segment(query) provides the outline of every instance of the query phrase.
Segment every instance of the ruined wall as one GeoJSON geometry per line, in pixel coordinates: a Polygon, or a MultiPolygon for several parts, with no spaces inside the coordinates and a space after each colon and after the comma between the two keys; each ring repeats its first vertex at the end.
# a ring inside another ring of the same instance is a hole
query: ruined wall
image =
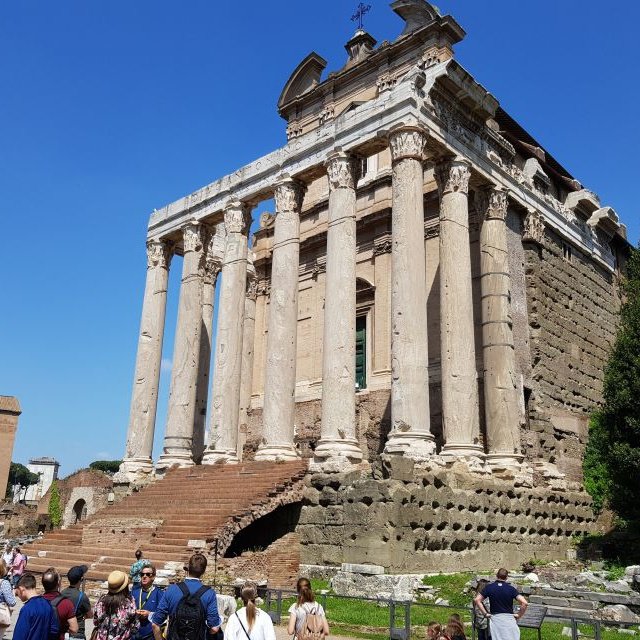
{"type": "Polygon", "coordinates": [[[0,396],[0,501],[4,499],[6,493],[9,473],[18,421],[21,411],[18,399],[12,396],[0,396]]]}
{"type": "Polygon", "coordinates": [[[523,436],[527,458],[534,460],[541,457],[555,464],[571,481],[582,482],[582,457],[588,434],[588,416],[601,401],[604,368],[615,337],[620,301],[612,274],[605,271],[574,247],[569,247],[555,234],[547,228],[542,248],[532,243],[525,243],[526,284],[531,347],[531,397],[529,403],[529,424],[523,436]]]}
{"type": "Polygon", "coordinates": [[[590,496],[581,492],[554,492],[546,488],[517,487],[512,480],[501,480],[491,475],[471,475],[459,469],[417,468],[410,459],[390,456],[374,473],[314,474],[308,477],[298,531],[302,546],[301,560],[304,564],[337,565],[343,562],[381,564],[390,572],[484,570],[500,566],[515,567],[532,558],[548,560],[564,558],[574,536],[591,530],[593,521],[590,496]]]}

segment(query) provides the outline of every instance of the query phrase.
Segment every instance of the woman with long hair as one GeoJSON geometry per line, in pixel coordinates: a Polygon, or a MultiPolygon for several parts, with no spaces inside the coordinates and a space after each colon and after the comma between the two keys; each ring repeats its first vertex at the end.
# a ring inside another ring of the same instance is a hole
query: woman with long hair
{"type": "Polygon", "coordinates": [[[10,582],[6,578],[8,572],[8,568],[4,559],[0,559],[0,640],[2,639],[10,624],[12,608],[16,606],[16,600],[10,582]]]}
{"type": "Polygon", "coordinates": [[[316,602],[311,586],[310,581],[306,578],[300,578],[297,583],[297,591],[298,595],[297,602],[292,605],[288,611],[290,615],[288,626],[288,634],[297,637],[302,630],[308,616],[313,616],[320,621],[322,629],[322,634],[326,637],[329,633],[329,628],[325,613],[322,605],[316,602]]]}
{"type": "Polygon", "coordinates": [[[130,594],[128,586],[129,582],[128,576],[123,571],[113,571],[108,578],[108,593],[102,596],[96,604],[94,611],[94,627],[97,631],[96,640],[129,640],[137,633],[140,623],[136,611],[136,605],[130,594]]]}
{"type": "Polygon", "coordinates": [[[241,596],[244,606],[229,617],[224,633],[227,640],[276,640],[275,631],[270,616],[265,612],[259,609],[255,602],[257,595],[257,589],[254,583],[246,582],[241,591],[241,596]]]}

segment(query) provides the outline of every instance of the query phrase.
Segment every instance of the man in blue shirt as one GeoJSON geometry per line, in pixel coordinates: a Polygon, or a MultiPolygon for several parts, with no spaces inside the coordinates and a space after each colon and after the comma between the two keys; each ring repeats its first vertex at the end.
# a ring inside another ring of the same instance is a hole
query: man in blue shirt
{"type": "Polygon", "coordinates": [[[59,627],[56,615],[50,602],[36,592],[36,578],[31,574],[23,574],[16,586],[16,593],[24,604],[20,611],[13,633],[14,640],[51,640],[57,638],[59,633],[59,627]]]}
{"type": "Polygon", "coordinates": [[[157,610],[161,599],[164,593],[163,589],[154,586],[154,582],[156,574],[156,570],[154,565],[150,564],[143,567],[140,573],[141,584],[132,586],[131,594],[136,604],[137,613],[141,620],[141,626],[136,636],[136,640],[149,640],[153,638],[153,632],[152,625],[149,619],[150,614],[157,610]]]}
{"type": "MultiPolygon", "coordinates": [[[[165,591],[155,612],[149,617],[153,627],[154,635],[157,640],[161,638],[160,626],[166,621],[167,617],[173,617],[183,596],[181,589],[177,584],[173,584],[165,591]]],[[[202,586],[201,577],[205,573],[207,565],[207,558],[202,554],[196,553],[190,557],[187,569],[188,575],[184,583],[191,594],[196,593],[202,586]]],[[[218,613],[216,593],[213,589],[209,589],[200,596],[202,604],[206,613],[206,625],[210,634],[216,633],[220,627],[221,621],[218,613]]],[[[168,637],[172,634],[169,632],[168,637]]]]}
{"type": "Polygon", "coordinates": [[[506,569],[502,568],[497,571],[496,580],[485,587],[483,591],[474,598],[474,602],[482,614],[489,618],[489,627],[492,640],[520,640],[520,631],[517,622],[524,614],[528,605],[526,599],[519,593],[515,587],[507,582],[508,574],[506,569]],[[487,612],[482,603],[485,598],[490,598],[491,612],[487,612]],[[514,614],[513,607],[514,599],[521,605],[518,612],[514,614]]]}

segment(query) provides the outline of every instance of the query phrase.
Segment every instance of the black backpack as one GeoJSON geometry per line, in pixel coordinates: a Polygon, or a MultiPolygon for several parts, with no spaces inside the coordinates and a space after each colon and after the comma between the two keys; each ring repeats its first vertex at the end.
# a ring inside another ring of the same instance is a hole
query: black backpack
{"type": "Polygon", "coordinates": [[[53,629],[50,632],[50,637],[58,639],[58,637],[61,626],[59,613],[57,607],[65,599],[69,599],[65,597],[67,596],[59,595],[49,601],[50,605],[53,610],[54,615],[55,619],[55,633],[53,629]]]}
{"type": "Polygon", "coordinates": [[[167,640],[204,640],[207,636],[206,611],[201,599],[204,593],[208,591],[209,587],[203,585],[192,595],[185,584],[182,582],[177,584],[183,595],[177,606],[176,610],[170,621],[167,640]]]}

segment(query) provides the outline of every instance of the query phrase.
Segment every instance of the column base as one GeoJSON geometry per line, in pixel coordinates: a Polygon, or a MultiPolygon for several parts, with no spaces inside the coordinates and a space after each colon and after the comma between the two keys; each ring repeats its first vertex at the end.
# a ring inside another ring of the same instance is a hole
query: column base
{"type": "Polygon", "coordinates": [[[229,464],[236,464],[240,462],[236,451],[228,449],[227,450],[219,449],[206,449],[201,460],[203,465],[210,465],[222,463],[229,464]]]}
{"type": "Polygon", "coordinates": [[[322,438],[314,451],[314,458],[311,467],[320,471],[333,472],[339,472],[346,471],[362,462],[363,457],[363,453],[355,439],[327,438],[322,438]]]}
{"type": "Polygon", "coordinates": [[[124,484],[135,482],[141,479],[147,478],[153,474],[154,470],[153,462],[150,457],[134,457],[130,458],[124,458],[118,470],[114,475],[113,479],[115,483],[124,484]]]}
{"type": "Polygon", "coordinates": [[[299,454],[293,444],[284,444],[280,445],[274,444],[268,444],[259,448],[255,455],[255,461],[286,461],[299,459],[299,454]]]}
{"type": "Polygon", "coordinates": [[[194,464],[190,450],[183,452],[179,452],[163,453],[156,464],[156,474],[163,474],[171,467],[175,466],[182,467],[187,467],[195,465],[194,464]]]}
{"type": "Polygon", "coordinates": [[[477,445],[468,443],[446,443],[440,454],[441,457],[446,464],[452,464],[458,461],[464,462],[471,470],[478,471],[486,471],[486,456],[481,445],[477,445]]]}
{"type": "Polygon", "coordinates": [[[506,453],[490,453],[486,455],[487,464],[491,467],[492,471],[499,471],[504,470],[516,472],[521,469],[524,456],[520,454],[506,453]]]}
{"type": "Polygon", "coordinates": [[[436,445],[431,433],[393,430],[389,435],[387,442],[385,446],[384,453],[391,454],[399,454],[415,460],[425,460],[433,457],[436,451],[436,445]]]}

